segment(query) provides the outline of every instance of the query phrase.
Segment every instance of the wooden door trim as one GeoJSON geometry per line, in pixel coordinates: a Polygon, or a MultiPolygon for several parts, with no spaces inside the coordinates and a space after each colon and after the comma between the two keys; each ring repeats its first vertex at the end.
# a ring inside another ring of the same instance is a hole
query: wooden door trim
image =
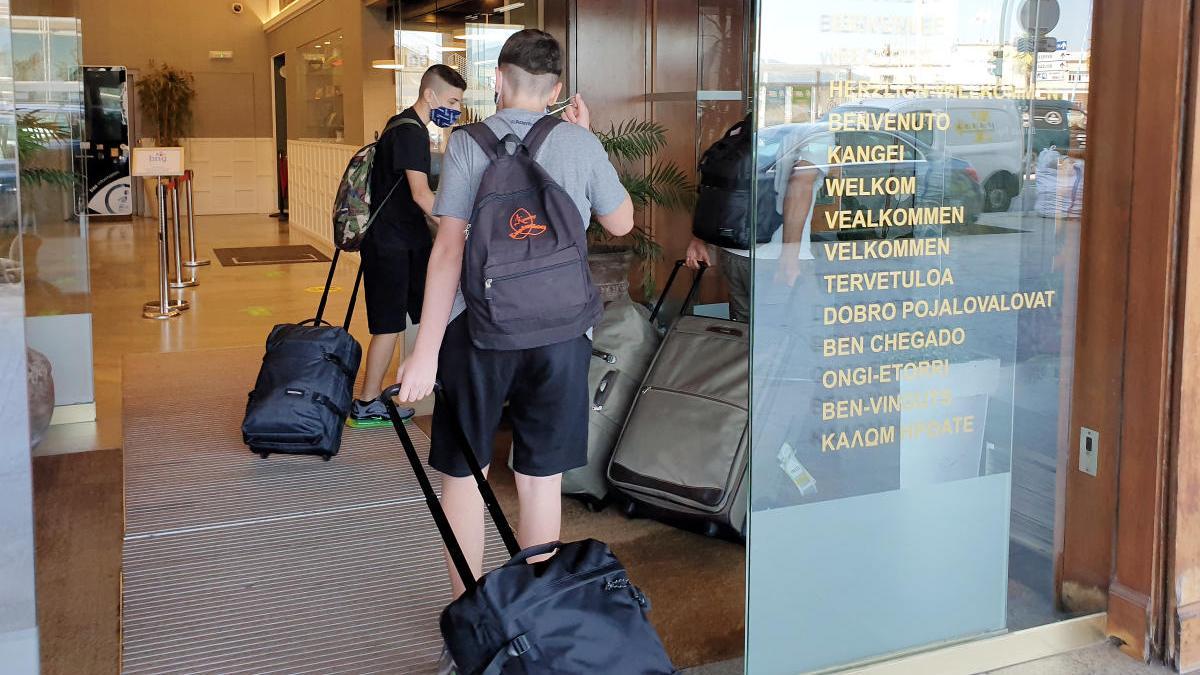
{"type": "MultiPolygon", "coordinates": [[[[1179,507],[1177,499],[1168,504],[1169,468],[1181,445],[1177,430],[1193,421],[1172,416],[1173,402],[1180,400],[1176,353],[1187,346],[1187,318],[1176,315],[1181,212],[1185,190],[1183,140],[1188,117],[1184,114],[1192,44],[1192,0],[1164,0],[1153,5],[1115,0],[1095,0],[1084,219],[1081,235],[1076,347],[1070,419],[1062,475],[1061,548],[1057,551],[1056,572],[1061,604],[1070,611],[1095,610],[1107,602],[1107,632],[1121,640],[1123,651],[1144,661],[1162,656],[1167,645],[1176,643],[1167,614],[1176,601],[1168,599],[1168,514],[1179,507]],[[1080,427],[1100,431],[1100,473],[1094,478],[1075,470],[1080,427]]],[[[1200,604],[1183,604],[1179,616],[1200,616],[1200,604]]]]}
{"type": "Polygon", "coordinates": [[[1137,226],[1129,240],[1128,312],[1126,325],[1121,454],[1119,465],[1116,555],[1109,614],[1109,633],[1121,638],[1125,652],[1146,661],[1162,654],[1164,643],[1166,498],[1167,472],[1171,435],[1171,415],[1178,239],[1183,188],[1182,171],[1185,91],[1191,33],[1191,0],[1165,0],[1142,14],[1133,172],[1133,216],[1137,226]]]}
{"type": "Polygon", "coordinates": [[[1127,277],[1133,194],[1129,178],[1133,170],[1137,88],[1138,50],[1140,38],[1141,3],[1118,0],[1093,0],[1093,46],[1089,71],[1108,74],[1091,82],[1088,105],[1089,114],[1083,213],[1079,249],[1074,361],[1069,422],[1059,461],[1055,571],[1059,605],[1067,612],[1100,612],[1108,605],[1117,512],[1117,474],[1121,445],[1122,390],[1127,299],[1127,277]],[[1077,471],[1077,451],[1081,426],[1099,431],[1101,447],[1096,477],[1077,471]]]}
{"type": "Polygon", "coordinates": [[[1196,356],[1200,351],[1200,262],[1200,235],[1194,239],[1189,235],[1200,232],[1200,189],[1195,189],[1193,181],[1200,177],[1200,92],[1200,15],[1193,13],[1191,28],[1191,59],[1182,174],[1184,188],[1180,220],[1173,379],[1172,434],[1167,491],[1166,579],[1163,585],[1166,598],[1164,659],[1180,672],[1192,672],[1200,669],[1200,512],[1200,458],[1194,450],[1200,443],[1200,362],[1196,356]]]}

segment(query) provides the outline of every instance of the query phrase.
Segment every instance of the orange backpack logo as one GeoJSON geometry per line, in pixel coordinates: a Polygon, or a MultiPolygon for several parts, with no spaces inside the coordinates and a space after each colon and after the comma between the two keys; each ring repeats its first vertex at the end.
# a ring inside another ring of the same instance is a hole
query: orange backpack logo
{"type": "Polygon", "coordinates": [[[521,240],[526,238],[540,235],[546,230],[546,226],[536,222],[536,216],[524,208],[518,208],[512,215],[509,222],[510,232],[510,238],[517,240],[521,240]]]}

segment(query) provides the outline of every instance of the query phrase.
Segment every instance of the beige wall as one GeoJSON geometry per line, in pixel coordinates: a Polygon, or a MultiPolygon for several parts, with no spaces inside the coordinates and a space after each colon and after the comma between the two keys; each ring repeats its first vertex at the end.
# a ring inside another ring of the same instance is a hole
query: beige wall
{"type": "Polygon", "coordinates": [[[83,35],[83,62],[89,65],[123,65],[131,69],[145,69],[151,59],[190,71],[195,75],[197,92],[191,136],[201,138],[225,138],[270,137],[272,133],[271,93],[271,72],[267,42],[261,23],[266,17],[267,0],[242,0],[246,10],[235,16],[226,0],[83,0],[78,3],[83,35]],[[234,51],[232,60],[209,60],[209,50],[234,51]]]}

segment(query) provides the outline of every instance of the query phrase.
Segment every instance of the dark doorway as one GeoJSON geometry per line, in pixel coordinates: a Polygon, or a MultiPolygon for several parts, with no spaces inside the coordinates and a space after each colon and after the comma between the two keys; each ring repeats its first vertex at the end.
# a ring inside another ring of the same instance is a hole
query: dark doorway
{"type": "Polygon", "coordinates": [[[287,126],[286,77],[285,69],[286,63],[286,55],[282,53],[273,57],[273,71],[275,135],[277,162],[277,189],[278,211],[275,215],[282,220],[287,220],[288,208],[287,126]]]}

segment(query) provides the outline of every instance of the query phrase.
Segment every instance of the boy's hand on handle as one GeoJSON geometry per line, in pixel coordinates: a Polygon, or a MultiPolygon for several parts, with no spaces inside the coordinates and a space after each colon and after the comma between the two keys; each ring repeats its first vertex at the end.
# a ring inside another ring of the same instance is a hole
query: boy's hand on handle
{"type": "Polygon", "coordinates": [[[436,358],[432,359],[421,358],[415,354],[403,361],[398,369],[396,380],[400,385],[398,398],[401,403],[414,403],[427,397],[433,393],[437,372],[436,358]]]}
{"type": "Polygon", "coordinates": [[[685,265],[691,269],[700,269],[701,263],[711,266],[709,249],[706,243],[695,237],[693,237],[685,253],[685,265]]]}
{"type": "Polygon", "coordinates": [[[563,110],[563,119],[570,123],[578,125],[590,131],[590,112],[581,95],[577,93],[572,97],[570,105],[563,110]]]}

